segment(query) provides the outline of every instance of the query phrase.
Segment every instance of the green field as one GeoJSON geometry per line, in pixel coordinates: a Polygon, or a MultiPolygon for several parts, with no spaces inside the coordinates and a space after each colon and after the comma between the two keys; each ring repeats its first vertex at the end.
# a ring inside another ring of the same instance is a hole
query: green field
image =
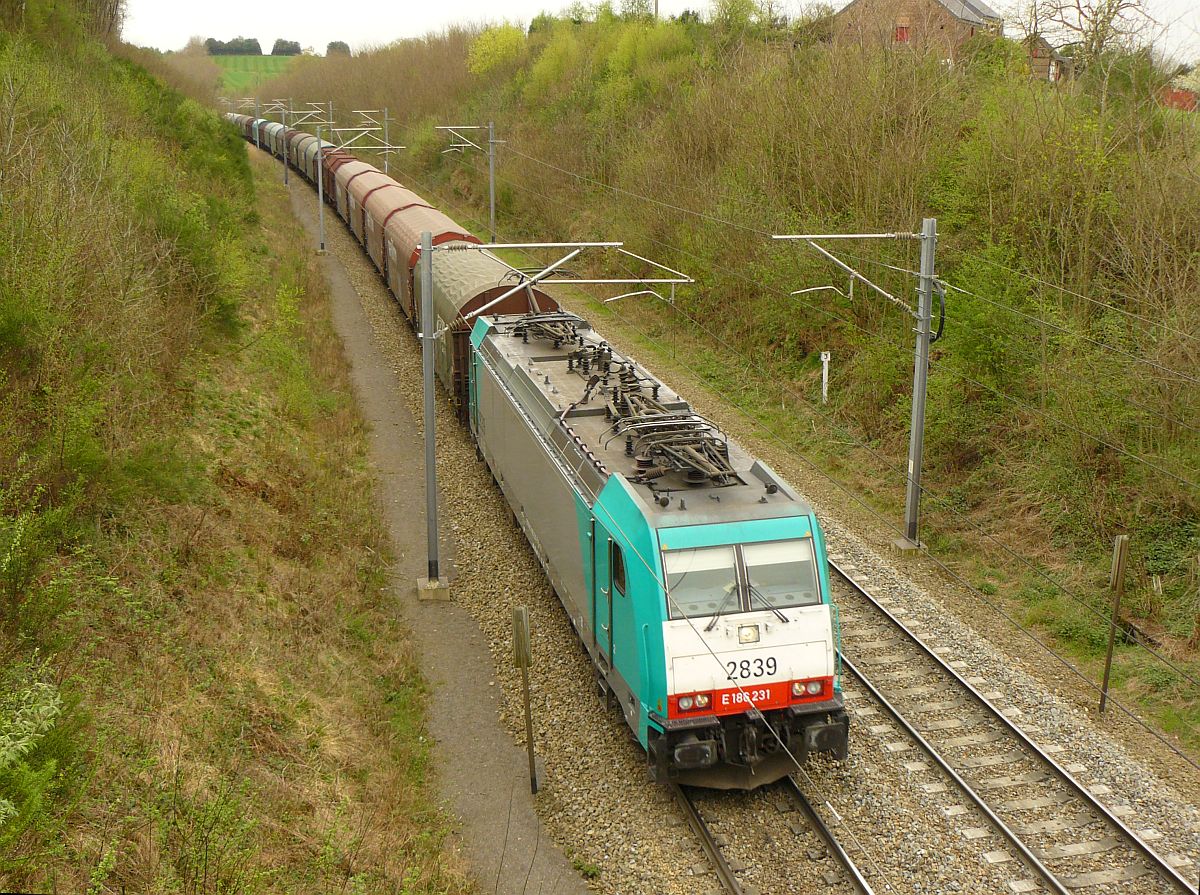
{"type": "Polygon", "coordinates": [[[211,57],[222,70],[223,76],[221,85],[223,89],[234,92],[249,92],[263,82],[286,71],[298,57],[290,56],[215,55],[211,57]]]}

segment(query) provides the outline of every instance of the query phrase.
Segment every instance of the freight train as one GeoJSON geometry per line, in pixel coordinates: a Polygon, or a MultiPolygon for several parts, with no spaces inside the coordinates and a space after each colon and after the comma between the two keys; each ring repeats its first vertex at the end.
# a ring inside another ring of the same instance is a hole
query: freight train
{"type": "Polygon", "coordinates": [[[618,351],[584,320],[534,284],[507,296],[525,275],[485,249],[470,232],[380,170],[311,135],[249,116],[229,114],[243,136],[290,164],[313,184],[322,177],[325,197],[362,245],[414,329],[420,329],[419,237],[426,231],[445,249],[433,253],[433,307],[439,339],[434,366],[562,603],[593,664],[601,696],[618,707],[645,752],[652,779],[722,789],[751,789],[788,775],[813,752],[846,758],[849,726],[841,689],[838,616],[830,594],[825,543],[815,514],[791,488],[643,366],[618,351]]]}

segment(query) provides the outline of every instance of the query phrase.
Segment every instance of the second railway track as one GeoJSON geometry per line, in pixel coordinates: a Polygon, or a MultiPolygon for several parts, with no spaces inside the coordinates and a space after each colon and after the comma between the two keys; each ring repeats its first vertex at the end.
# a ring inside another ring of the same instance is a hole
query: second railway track
{"type": "MultiPolygon", "coordinates": [[[[838,599],[842,611],[848,696],[868,704],[857,707],[858,722],[888,740],[883,747],[900,763],[909,751],[924,752],[935,766],[929,769],[951,780],[951,785],[935,782],[926,787],[931,794],[957,790],[962,799],[945,795],[944,814],[970,822],[962,828],[962,836],[980,841],[982,860],[993,865],[1012,865],[1010,888],[1014,893],[1044,889],[1063,895],[1073,892],[1195,893],[1197,889],[1178,869],[1182,856],[1169,861],[1150,843],[1163,837],[1160,830],[1140,829],[1135,808],[1102,803],[1103,787],[1087,787],[1074,776],[1085,768],[1058,762],[1054,745],[1041,746],[1014,720],[1020,712],[1000,709],[995,701],[1005,694],[983,692],[962,662],[945,661],[898,617],[905,611],[886,597],[877,597],[855,579],[856,569],[845,562],[830,562],[841,583],[838,599]]],[[[908,762],[906,766],[919,771],[924,762],[908,762]]]]}

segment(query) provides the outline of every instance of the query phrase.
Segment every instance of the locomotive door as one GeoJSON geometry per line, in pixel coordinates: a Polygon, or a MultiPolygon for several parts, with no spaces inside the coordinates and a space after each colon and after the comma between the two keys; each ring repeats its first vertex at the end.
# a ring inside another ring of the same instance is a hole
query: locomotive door
{"type": "Polygon", "coordinates": [[[603,527],[598,525],[593,518],[592,525],[593,565],[592,621],[593,641],[596,648],[597,656],[606,670],[612,667],[612,625],[613,573],[611,559],[614,543],[603,527]]]}

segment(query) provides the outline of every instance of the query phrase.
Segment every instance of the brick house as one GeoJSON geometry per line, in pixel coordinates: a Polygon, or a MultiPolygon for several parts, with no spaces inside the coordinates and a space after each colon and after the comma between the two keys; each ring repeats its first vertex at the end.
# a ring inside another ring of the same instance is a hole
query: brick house
{"type": "Polygon", "coordinates": [[[982,0],[853,0],[834,16],[834,43],[856,43],[866,46],[908,46],[919,52],[938,52],[944,59],[954,60],[960,45],[978,33],[1002,35],[1003,19],[982,0]]]}
{"type": "Polygon", "coordinates": [[[1200,69],[1194,69],[1186,74],[1177,76],[1171,83],[1160,91],[1160,102],[1166,107],[1188,112],[1197,112],[1200,108],[1200,69]]]}
{"type": "Polygon", "coordinates": [[[1060,53],[1040,34],[1035,34],[1024,40],[1028,52],[1031,70],[1034,77],[1052,82],[1070,78],[1073,73],[1073,59],[1060,53]]]}
{"type": "Polygon", "coordinates": [[[1161,89],[1159,96],[1160,102],[1166,107],[1188,112],[1196,112],[1200,105],[1200,95],[1196,91],[1181,87],[1171,85],[1161,89]]]}

